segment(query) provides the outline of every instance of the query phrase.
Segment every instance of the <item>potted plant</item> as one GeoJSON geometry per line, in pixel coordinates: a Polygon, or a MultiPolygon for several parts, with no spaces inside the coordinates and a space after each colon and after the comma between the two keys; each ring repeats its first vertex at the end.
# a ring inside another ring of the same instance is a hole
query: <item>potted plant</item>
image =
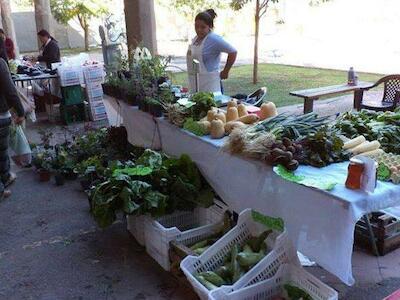
{"type": "Polygon", "coordinates": [[[40,182],[46,182],[50,181],[51,176],[52,162],[52,157],[49,152],[46,152],[44,156],[43,157],[40,168],[38,169],[39,177],[40,182]]]}
{"type": "Polygon", "coordinates": [[[83,161],[79,164],[78,164],[76,169],[76,173],[79,174],[80,180],[81,185],[84,190],[88,190],[94,182],[98,179],[102,177],[105,169],[104,167],[102,158],[98,156],[93,156],[83,161]]]}
{"type": "Polygon", "coordinates": [[[161,105],[159,101],[153,98],[149,98],[149,97],[145,100],[147,104],[149,109],[149,113],[153,115],[155,117],[161,117],[163,113],[162,105],[161,105]]]}

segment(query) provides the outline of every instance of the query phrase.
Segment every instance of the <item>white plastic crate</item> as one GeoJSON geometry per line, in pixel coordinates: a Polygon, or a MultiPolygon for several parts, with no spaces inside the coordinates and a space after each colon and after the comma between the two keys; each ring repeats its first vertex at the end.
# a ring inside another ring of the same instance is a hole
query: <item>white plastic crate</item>
{"type": "Polygon", "coordinates": [[[308,293],[314,300],[338,300],[338,293],[315,277],[300,267],[287,264],[283,264],[272,278],[262,281],[250,286],[232,292],[229,287],[222,287],[211,292],[209,299],[214,300],[272,300],[277,296],[284,294],[284,284],[290,284],[302,289],[308,293]]]}
{"type": "Polygon", "coordinates": [[[86,87],[86,92],[89,100],[99,99],[103,99],[104,94],[103,89],[101,84],[87,84],[86,87]]]}
{"type": "Polygon", "coordinates": [[[86,83],[100,83],[104,82],[105,73],[103,64],[97,64],[93,65],[83,66],[83,71],[85,82],[86,83]]]}
{"type": "Polygon", "coordinates": [[[81,83],[82,75],[82,69],[79,67],[74,67],[60,66],[62,67],[58,67],[57,71],[60,79],[60,85],[63,87],[73,86],[82,84],[81,83]]]}
{"type": "Polygon", "coordinates": [[[218,203],[207,209],[203,208],[197,208],[192,212],[176,212],[170,215],[162,217],[156,220],[147,220],[145,223],[145,233],[146,249],[147,253],[161,265],[165,270],[170,271],[170,263],[169,254],[170,242],[177,240],[190,242],[191,241],[195,242],[199,240],[203,237],[209,235],[210,231],[215,231],[222,227],[224,213],[227,208],[222,204],[218,203]]]}
{"type": "Polygon", "coordinates": [[[127,228],[129,232],[133,235],[136,240],[141,246],[145,246],[145,232],[144,227],[145,229],[145,220],[150,217],[142,215],[137,216],[133,215],[127,215],[127,228]]]}
{"type": "MultiPolygon", "coordinates": [[[[195,256],[188,256],[180,264],[182,270],[198,295],[203,300],[208,299],[210,291],[199,282],[194,276],[194,274],[206,271],[213,271],[224,264],[224,260],[231,252],[232,247],[237,244],[244,245],[251,236],[257,236],[267,229],[265,226],[253,220],[251,209],[246,209],[240,215],[237,225],[201,255],[197,257],[195,256]]],[[[295,265],[300,265],[296,252],[289,239],[286,228],[283,233],[273,232],[266,240],[269,252],[262,260],[231,286],[229,286],[231,290],[236,290],[243,287],[252,282],[257,282],[274,276],[281,264],[287,263],[291,263],[295,265]]]]}

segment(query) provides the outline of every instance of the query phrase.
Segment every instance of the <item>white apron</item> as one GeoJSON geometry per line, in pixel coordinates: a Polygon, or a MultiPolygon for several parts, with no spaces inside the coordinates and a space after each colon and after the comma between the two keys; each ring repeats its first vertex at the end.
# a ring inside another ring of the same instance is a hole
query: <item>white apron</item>
{"type": "Polygon", "coordinates": [[[206,40],[208,37],[207,35],[199,45],[195,45],[195,38],[189,48],[187,54],[187,67],[189,79],[189,85],[191,94],[196,92],[196,74],[193,65],[193,61],[194,59],[198,60],[200,64],[199,75],[199,81],[198,92],[210,92],[214,93],[217,92],[221,92],[220,73],[219,71],[212,72],[208,72],[205,66],[203,59],[203,47],[206,40]]]}

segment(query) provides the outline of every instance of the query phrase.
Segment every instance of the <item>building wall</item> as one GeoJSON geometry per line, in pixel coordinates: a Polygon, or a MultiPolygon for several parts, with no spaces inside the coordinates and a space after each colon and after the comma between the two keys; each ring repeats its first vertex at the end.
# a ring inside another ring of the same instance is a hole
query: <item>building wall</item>
{"type": "MultiPolygon", "coordinates": [[[[37,42],[35,18],[33,11],[25,11],[23,12],[13,12],[12,17],[14,22],[18,45],[21,52],[30,52],[37,51],[37,42]]],[[[74,26],[73,22],[67,26],[57,23],[53,18],[52,23],[55,29],[54,38],[58,40],[61,49],[70,48],[84,47],[84,39],[82,30],[78,26],[74,26]]],[[[93,25],[90,43],[93,45],[98,44],[97,27],[93,25]]]]}

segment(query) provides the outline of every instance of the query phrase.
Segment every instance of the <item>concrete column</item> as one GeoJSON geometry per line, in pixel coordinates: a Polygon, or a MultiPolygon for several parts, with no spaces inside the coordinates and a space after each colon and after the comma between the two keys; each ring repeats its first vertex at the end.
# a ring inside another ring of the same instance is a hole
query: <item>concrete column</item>
{"type": "MultiPolygon", "coordinates": [[[[51,20],[51,14],[50,1],[48,0],[34,0],[35,22],[36,20],[36,31],[38,32],[43,29],[49,31],[50,35],[54,35],[54,32],[51,20]]],[[[40,49],[42,45],[38,39],[38,45],[39,49],[40,49]]]]}
{"type": "Polygon", "coordinates": [[[150,50],[152,54],[156,55],[158,51],[157,50],[157,43],[156,26],[154,6],[154,0],[140,0],[140,8],[139,6],[140,16],[141,32],[143,45],[150,50]]]}
{"type": "Polygon", "coordinates": [[[19,48],[17,43],[14,25],[14,21],[13,23],[11,8],[9,0],[0,0],[1,16],[2,25],[6,35],[12,39],[14,43],[15,51],[17,58],[19,55],[19,48]]]}
{"type": "Polygon", "coordinates": [[[128,48],[130,52],[136,48],[140,44],[149,49],[152,54],[157,54],[156,24],[155,19],[154,4],[154,0],[124,0],[125,10],[126,28],[127,36],[128,48]]]}

